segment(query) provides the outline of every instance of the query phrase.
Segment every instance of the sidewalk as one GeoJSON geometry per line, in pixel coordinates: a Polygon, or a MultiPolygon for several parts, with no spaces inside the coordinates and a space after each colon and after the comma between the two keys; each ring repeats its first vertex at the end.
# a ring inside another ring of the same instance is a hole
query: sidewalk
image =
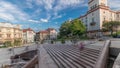
{"type": "Polygon", "coordinates": [[[49,55],[43,47],[42,45],[39,49],[39,53],[40,51],[38,58],[39,56],[39,68],[58,68],[54,61],[53,61],[49,55]]]}

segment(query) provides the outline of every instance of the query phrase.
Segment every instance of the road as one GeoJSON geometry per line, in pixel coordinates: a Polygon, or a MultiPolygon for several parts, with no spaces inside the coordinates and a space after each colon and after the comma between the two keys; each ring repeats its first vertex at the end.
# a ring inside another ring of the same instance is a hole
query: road
{"type": "Polygon", "coordinates": [[[0,68],[2,64],[7,65],[5,64],[10,64],[10,56],[14,56],[13,55],[22,53],[26,51],[26,48],[28,46],[28,49],[27,50],[34,50],[38,47],[34,44],[31,44],[27,45],[20,47],[14,48],[14,53],[13,51],[9,51],[10,48],[1,48],[0,51],[0,68]]]}

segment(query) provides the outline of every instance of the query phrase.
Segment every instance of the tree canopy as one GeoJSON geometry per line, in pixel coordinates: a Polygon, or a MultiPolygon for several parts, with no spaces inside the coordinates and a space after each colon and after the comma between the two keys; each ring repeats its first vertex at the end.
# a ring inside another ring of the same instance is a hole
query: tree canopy
{"type": "Polygon", "coordinates": [[[103,30],[108,31],[112,32],[111,33],[112,36],[114,34],[112,33],[116,30],[117,33],[117,29],[120,25],[120,22],[118,21],[110,21],[108,22],[104,22],[102,26],[103,26],[103,30]]]}
{"type": "Polygon", "coordinates": [[[79,37],[85,33],[86,29],[86,28],[82,22],[78,19],[75,19],[71,21],[66,21],[61,25],[60,30],[60,37],[65,38],[78,37],[79,37]]]}

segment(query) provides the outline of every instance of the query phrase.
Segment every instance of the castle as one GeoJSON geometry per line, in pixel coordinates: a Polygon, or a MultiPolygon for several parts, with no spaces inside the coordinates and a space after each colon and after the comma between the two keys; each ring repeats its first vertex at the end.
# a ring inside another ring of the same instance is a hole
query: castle
{"type": "Polygon", "coordinates": [[[104,21],[120,21],[120,11],[117,11],[111,10],[107,3],[108,3],[107,0],[89,0],[88,3],[88,10],[86,14],[82,16],[80,16],[80,20],[84,23],[87,28],[88,35],[91,36],[102,36],[102,30],[101,32],[102,28],[102,23],[103,25],[104,21]]]}

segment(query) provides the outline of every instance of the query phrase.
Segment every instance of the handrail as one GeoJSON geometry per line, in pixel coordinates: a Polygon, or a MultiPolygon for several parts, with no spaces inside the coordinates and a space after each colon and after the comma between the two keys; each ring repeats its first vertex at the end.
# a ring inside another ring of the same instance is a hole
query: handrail
{"type": "Polygon", "coordinates": [[[109,41],[108,39],[105,43],[104,47],[97,62],[94,68],[106,68],[107,60],[107,59],[109,55],[109,47],[111,43],[110,39],[109,41]]]}
{"type": "Polygon", "coordinates": [[[35,66],[36,63],[37,65],[38,61],[38,55],[35,56],[26,64],[21,68],[31,68],[35,66]]]}

